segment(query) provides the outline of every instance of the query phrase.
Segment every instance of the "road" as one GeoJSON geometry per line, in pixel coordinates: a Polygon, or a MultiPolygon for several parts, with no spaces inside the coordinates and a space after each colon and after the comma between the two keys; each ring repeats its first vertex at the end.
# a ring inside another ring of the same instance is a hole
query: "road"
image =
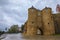
{"type": "Polygon", "coordinates": [[[7,34],[5,38],[0,40],[60,40],[60,36],[40,36],[40,35],[32,37],[23,36],[23,35],[19,33],[17,34],[7,34]]]}

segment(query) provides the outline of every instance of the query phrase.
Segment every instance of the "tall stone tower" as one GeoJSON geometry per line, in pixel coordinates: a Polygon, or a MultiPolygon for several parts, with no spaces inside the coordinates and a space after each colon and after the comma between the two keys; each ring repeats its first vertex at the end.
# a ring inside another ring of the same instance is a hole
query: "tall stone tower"
{"type": "Polygon", "coordinates": [[[32,5],[32,7],[28,9],[28,17],[27,28],[27,35],[36,35],[37,29],[37,24],[36,26],[37,22],[37,11],[32,5]]]}
{"type": "Polygon", "coordinates": [[[42,11],[42,16],[43,24],[44,30],[43,28],[44,35],[50,35],[55,34],[54,24],[52,14],[52,9],[48,7],[44,8],[42,11]]]}

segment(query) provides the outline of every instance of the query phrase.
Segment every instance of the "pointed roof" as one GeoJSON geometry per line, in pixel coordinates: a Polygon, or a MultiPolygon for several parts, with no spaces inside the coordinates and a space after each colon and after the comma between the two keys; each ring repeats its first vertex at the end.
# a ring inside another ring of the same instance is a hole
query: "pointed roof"
{"type": "Polygon", "coordinates": [[[37,9],[32,5],[29,9],[34,9],[39,11],[41,10],[37,9]]]}
{"type": "Polygon", "coordinates": [[[46,6],[45,9],[51,9],[51,8],[46,6]]]}
{"type": "Polygon", "coordinates": [[[34,6],[30,7],[33,8],[34,8],[34,6]]]}
{"type": "Polygon", "coordinates": [[[32,9],[36,9],[33,5],[31,8],[32,9]]]}

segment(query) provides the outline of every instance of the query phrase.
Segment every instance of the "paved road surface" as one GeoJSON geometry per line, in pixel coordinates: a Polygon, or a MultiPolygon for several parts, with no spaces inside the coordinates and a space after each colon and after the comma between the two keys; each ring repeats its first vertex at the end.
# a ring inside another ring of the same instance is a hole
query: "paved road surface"
{"type": "Polygon", "coordinates": [[[19,33],[17,34],[7,34],[5,38],[0,40],[60,40],[60,36],[41,36],[37,35],[39,36],[30,37],[26,37],[19,33]]]}
{"type": "Polygon", "coordinates": [[[4,34],[0,36],[0,40],[1,39],[5,38],[7,34],[4,34]]]}

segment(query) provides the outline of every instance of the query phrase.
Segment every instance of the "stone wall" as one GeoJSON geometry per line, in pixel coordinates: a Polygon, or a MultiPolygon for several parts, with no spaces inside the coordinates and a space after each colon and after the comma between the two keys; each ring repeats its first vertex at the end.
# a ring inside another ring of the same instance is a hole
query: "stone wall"
{"type": "Polygon", "coordinates": [[[38,10],[37,17],[37,25],[36,23],[37,27],[37,34],[43,34],[43,28],[42,24],[43,26],[42,21],[42,11],[40,10],[38,10]]]}
{"type": "Polygon", "coordinates": [[[43,29],[44,35],[50,35],[55,34],[55,30],[54,25],[52,14],[52,9],[47,7],[43,9],[42,12],[42,19],[43,17],[42,21],[43,19],[43,23],[44,31],[43,29]]]}
{"type": "Polygon", "coordinates": [[[55,28],[55,32],[56,34],[60,34],[60,13],[55,13],[57,14],[53,14],[54,22],[55,28]]]}
{"type": "Polygon", "coordinates": [[[52,9],[48,7],[44,8],[43,10],[39,10],[33,7],[32,7],[28,9],[28,19],[26,23],[25,22],[25,26],[24,31],[25,29],[24,34],[31,36],[32,35],[36,35],[38,32],[41,32],[41,34],[46,35],[52,35],[56,33],[60,33],[60,14],[52,14],[52,9]],[[39,31],[39,30],[40,30],[41,31],[39,31]]]}
{"type": "Polygon", "coordinates": [[[37,20],[37,13],[38,11],[34,8],[29,8],[28,11],[28,17],[27,28],[27,35],[36,35],[37,29],[37,24],[36,26],[37,20]]]}

